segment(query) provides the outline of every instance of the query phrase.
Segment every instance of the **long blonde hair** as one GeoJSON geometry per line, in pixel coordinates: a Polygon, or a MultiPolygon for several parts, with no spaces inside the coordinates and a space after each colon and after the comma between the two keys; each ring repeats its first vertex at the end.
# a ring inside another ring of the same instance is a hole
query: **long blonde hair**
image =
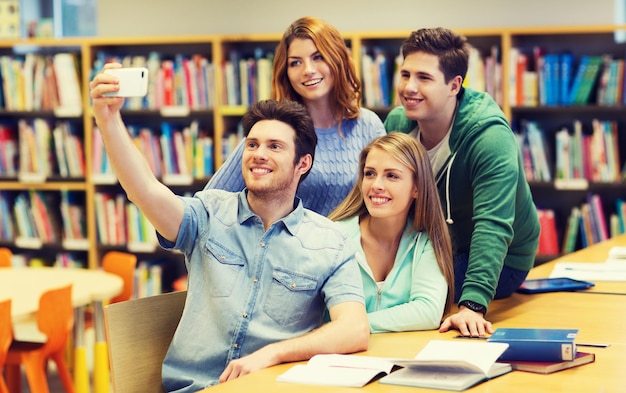
{"type": "Polygon", "coordinates": [[[444,314],[448,313],[454,299],[454,274],[452,249],[450,237],[443,213],[429,159],[423,146],[414,138],[404,133],[395,132],[373,139],[360,153],[358,178],[349,194],[329,215],[330,220],[336,221],[356,216],[362,217],[369,214],[365,204],[362,189],[366,159],[372,149],[379,149],[387,153],[412,170],[414,184],[417,190],[417,197],[407,216],[408,221],[412,215],[412,228],[416,231],[423,231],[427,232],[435,253],[438,265],[448,284],[448,292],[444,314]]]}
{"type": "Polygon", "coordinates": [[[273,64],[272,87],[272,98],[277,100],[286,99],[303,103],[301,97],[292,87],[287,74],[288,64],[288,49],[293,40],[297,38],[312,40],[317,49],[328,65],[334,79],[334,84],[331,94],[331,109],[334,115],[340,116],[339,121],[344,118],[349,119],[356,119],[359,114],[359,105],[361,94],[361,82],[355,70],[349,50],[339,32],[336,28],[322,20],[314,17],[303,17],[292,23],[285,32],[275,51],[273,64]]]}

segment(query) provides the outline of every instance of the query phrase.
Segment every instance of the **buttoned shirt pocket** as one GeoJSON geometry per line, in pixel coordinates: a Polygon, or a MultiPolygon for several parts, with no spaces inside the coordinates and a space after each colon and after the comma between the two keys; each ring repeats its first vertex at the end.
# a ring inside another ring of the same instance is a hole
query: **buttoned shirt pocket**
{"type": "Polygon", "coordinates": [[[243,274],[245,262],[245,258],[220,244],[210,239],[206,242],[205,250],[211,257],[207,259],[206,269],[202,273],[206,275],[204,282],[210,283],[209,287],[209,291],[212,296],[219,297],[225,297],[230,296],[235,286],[240,274],[243,274]]]}
{"type": "Polygon", "coordinates": [[[310,306],[317,294],[317,279],[313,277],[303,275],[300,273],[274,268],[272,282],[269,289],[268,298],[264,308],[265,313],[277,323],[281,325],[287,325],[299,321],[306,313],[310,312],[310,306]]]}

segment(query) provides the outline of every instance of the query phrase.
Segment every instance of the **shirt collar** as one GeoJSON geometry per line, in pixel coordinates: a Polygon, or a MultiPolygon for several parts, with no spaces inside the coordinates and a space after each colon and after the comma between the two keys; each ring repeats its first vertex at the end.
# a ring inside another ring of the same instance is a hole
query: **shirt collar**
{"type": "MultiPolygon", "coordinates": [[[[301,199],[296,196],[294,200],[294,210],[286,216],[274,223],[274,225],[282,223],[287,230],[293,235],[297,233],[300,225],[304,217],[304,208],[301,199]]],[[[238,210],[238,221],[241,225],[248,220],[253,218],[258,217],[255,213],[251,211],[247,198],[248,189],[245,189],[239,193],[238,210]]]]}

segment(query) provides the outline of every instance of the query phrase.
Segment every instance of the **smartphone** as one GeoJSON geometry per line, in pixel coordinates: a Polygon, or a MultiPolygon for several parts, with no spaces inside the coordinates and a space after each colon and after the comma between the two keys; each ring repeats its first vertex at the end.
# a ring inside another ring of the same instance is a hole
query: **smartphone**
{"type": "Polygon", "coordinates": [[[516,292],[528,294],[552,292],[565,291],[575,291],[588,289],[596,285],[591,282],[562,277],[558,278],[526,279],[518,289],[516,292]]]}
{"type": "Polygon", "coordinates": [[[124,68],[108,69],[103,72],[107,74],[114,75],[119,78],[119,85],[120,89],[116,92],[105,93],[104,96],[117,97],[141,97],[147,95],[148,79],[148,72],[147,68],[141,67],[133,67],[131,68],[124,68]]]}

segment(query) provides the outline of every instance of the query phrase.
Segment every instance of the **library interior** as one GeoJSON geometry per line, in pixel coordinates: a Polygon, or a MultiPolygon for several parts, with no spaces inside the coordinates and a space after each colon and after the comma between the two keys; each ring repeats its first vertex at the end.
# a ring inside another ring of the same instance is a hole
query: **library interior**
{"type": "MultiPolygon", "coordinates": [[[[504,2],[494,0],[421,2],[396,0],[366,5],[358,1],[318,1],[312,10],[284,0],[251,3],[239,1],[156,0],[151,2],[79,0],[0,0],[0,289],[0,314],[4,298],[12,299],[9,328],[13,339],[33,336],[26,326],[36,327],[44,292],[73,283],[71,331],[62,341],[70,375],[66,381],[62,365],[47,372],[51,391],[106,392],[142,391],[143,381],[129,383],[122,367],[114,368],[106,321],[106,307],[188,289],[184,253],[162,249],[153,225],[127,196],[112,168],[92,111],[89,83],[109,61],[120,62],[124,68],[142,67],[148,71],[147,95],[126,98],[121,112],[132,141],[143,154],[155,176],[177,195],[191,196],[202,189],[243,139],[241,120],[252,104],[271,97],[273,55],[287,25],[308,14],[322,19],[339,29],[361,83],[361,106],[374,112],[382,121],[400,102],[396,89],[402,57],[399,48],[412,31],[424,27],[445,27],[466,37],[470,45],[468,72],[462,86],[489,94],[500,107],[517,140],[541,228],[535,262],[528,279],[566,277],[594,283],[590,288],[530,294],[520,292],[492,302],[486,317],[497,328],[578,329],[579,351],[595,353],[593,362],[546,375],[517,370],[469,388],[473,392],[523,392],[531,385],[536,392],[625,392],[623,365],[626,360],[626,202],[626,0],[571,1],[567,7],[559,0],[504,2]],[[117,388],[115,370],[120,380],[138,390],[117,388]],[[80,274],[58,274],[63,268],[80,274]]],[[[431,340],[455,340],[458,331],[430,331],[372,333],[366,356],[412,358],[431,340]]],[[[274,391],[346,391],[344,386],[297,385],[276,380],[294,364],[282,364],[206,389],[215,392],[274,391]]],[[[14,374],[14,357],[3,355],[3,329],[0,325],[0,393],[19,386],[29,387],[28,377],[14,374]]],[[[375,379],[362,385],[366,391],[412,391],[415,387],[386,385],[375,379]]]]}

